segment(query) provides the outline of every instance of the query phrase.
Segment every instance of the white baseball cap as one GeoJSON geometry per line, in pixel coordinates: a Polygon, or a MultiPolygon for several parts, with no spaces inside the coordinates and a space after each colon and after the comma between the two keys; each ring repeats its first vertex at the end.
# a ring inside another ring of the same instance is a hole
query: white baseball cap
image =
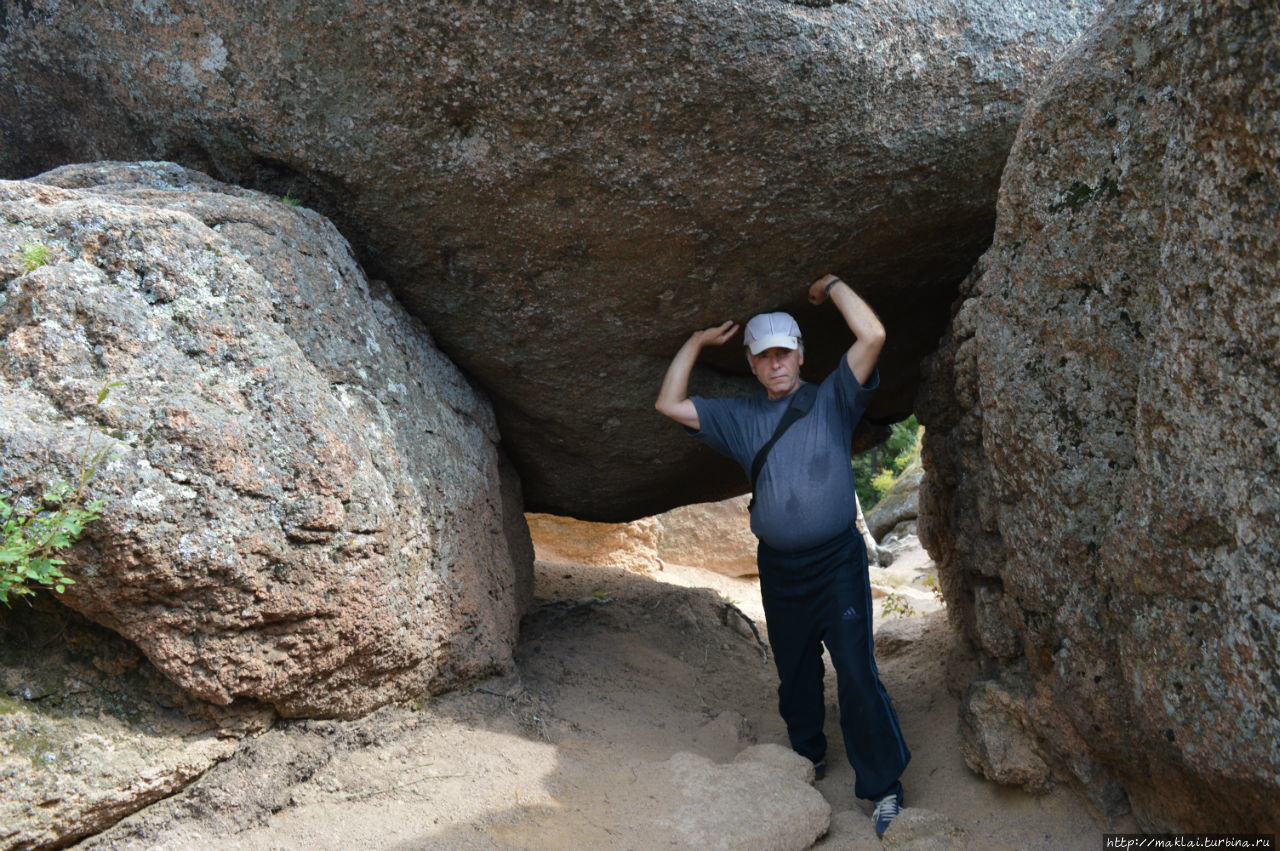
{"type": "Polygon", "coordinates": [[[750,319],[744,331],[744,342],[751,354],[755,355],[767,349],[777,347],[789,349],[798,349],[802,335],[798,325],[790,314],[782,312],[759,314],[750,319]]]}

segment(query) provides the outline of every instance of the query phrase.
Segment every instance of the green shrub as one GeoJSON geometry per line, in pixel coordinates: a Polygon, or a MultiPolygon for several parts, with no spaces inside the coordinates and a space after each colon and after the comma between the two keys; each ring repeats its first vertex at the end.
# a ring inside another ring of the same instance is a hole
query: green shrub
{"type": "MultiPolygon", "coordinates": [[[[99,518],[107,500],[101,499],[85,502],[85,488],[115,443],[109,440],[95,450],[92,442],[97,429],[91,426],[80,460],[75,487],[65,481],[59,481],[45,488],[38,503],[25,508],[14,498],[0,496],[0,602],[10,607],[10,596],[18,597],[35,594],[35,587],[51,588],[59,594],[75,581],[62,572],[61,567],[66,562],[55,555],[76,541],[88,524],[99,518]]],[[[99,391],[96,404],[101,405],[115,384],[108,384],[99,391]]]]}
{"type": "Polygon", "coordinates": [[[904,469],[919,455],[919,446],[923,429],[913,415],[894,425],[890,437],[882,444],[854,457],[853,464],[858,497],[864,512],[869,510],[881,499],[904,469]]]}
{"type": "Polygon", "coordinates": [[[882,598],[881,616],[887,618],[892,616],[901,617],[908,617],[918,614],[916,610],[907,600],[904,596],[892,591],[882,598]]]}
{"type": "Polygon", "coordinates": [[[932,593],[935,599],[938,603],[945,604],[945,596],[937,577],[933,574],[926,576],[923,583],[932,593]]]}
{"type": "Polygon", "coordinates": [[[871,479],[871,486],[877,496],[877,500],[885,494],[892,486],[896,478],[896,473],[890,468],[884,468],[871,479]]]}

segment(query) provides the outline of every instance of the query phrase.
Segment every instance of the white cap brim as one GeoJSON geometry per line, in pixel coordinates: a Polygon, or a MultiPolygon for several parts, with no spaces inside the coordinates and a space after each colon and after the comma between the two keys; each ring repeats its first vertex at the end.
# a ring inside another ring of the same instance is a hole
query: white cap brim
{"type": "Polygon", "coordinates": [[[749,347],[751,354],[756,355],[765,350],[776,347],[794,350],[798,348],[798,338],[794,336],[785,334],[770,334],[752,341],[749,347]]]}

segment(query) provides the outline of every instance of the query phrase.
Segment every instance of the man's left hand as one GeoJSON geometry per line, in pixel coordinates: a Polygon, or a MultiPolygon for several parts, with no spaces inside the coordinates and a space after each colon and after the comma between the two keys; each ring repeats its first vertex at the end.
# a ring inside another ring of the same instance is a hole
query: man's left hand
{"type": "Polygon", "coordinates": [[[809,302],[815,305],[823,303],[827,298],[826,288],[832,281],[839,280],[837,276],[831,274],[827,274],[818,279],[808,286],[808,298],[809,302]]]}

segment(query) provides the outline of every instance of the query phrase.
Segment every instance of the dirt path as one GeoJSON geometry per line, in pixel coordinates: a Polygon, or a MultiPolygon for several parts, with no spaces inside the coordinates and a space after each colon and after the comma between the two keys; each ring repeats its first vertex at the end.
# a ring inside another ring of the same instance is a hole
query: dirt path
{"type": "MultiPolygon", "coordinates": [[[[673,566],[647,577],[617,569],[538,563],[537,608],[526,620],[518,653],[519,674],[418,706],[388,708],[360,721],[287,723],[254,740],[188,790],[135,816],[83,847],[386,849],[391,848],[671,848],[670,838],[631,829],[653,817],[651,799],[637,792],[651,767],[684,750],[724,764],[753,742],[786,742],[774,705],[775,674],[748,628],[725,601],[762,622],[757,584],[673,566]]],[[[883,844],[902,847],[1101,848],[1102,831],[1079,798],[1063,788],[1039,799],[983,781],[965,767],[957,749],[956,702],[945,686],[953,637],[941,611],[891,619],[877,632],[881,671],[915,756],[904,778],[908,807],[919,823],[883,844]]],[[[833,828],[819,848],[880,848],[863,806],[854,800],[852,771],[843,757],[834,707],[828,717],[829,773],[816,785],[835,813],[833,828]]],[[[906,590],[919,585],[911,578],[928,570],[927,558],[908,552],[899,557],[897,585],[906,590]]],[[[928,595],[909,597],[923,611],[928,595]]]]}

